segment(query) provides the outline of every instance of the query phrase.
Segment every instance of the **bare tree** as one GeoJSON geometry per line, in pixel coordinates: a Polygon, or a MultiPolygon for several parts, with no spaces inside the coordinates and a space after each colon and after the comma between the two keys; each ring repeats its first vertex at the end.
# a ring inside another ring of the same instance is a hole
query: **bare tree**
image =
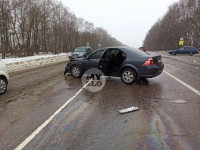
{"type": "Polygon", "coordinates": [[[200,22],[199,24],[200,18],[200,0],[180,0],[180,1],[176,3],[169,7],[169,9],[165,16],[152,26],[152,27],[147,34],[143,44],[145,46],[150,50],[166,50],[173,49],[179,46],[178,41],[183,37],[186,45],[190,45],[198,47],[200,47],[200,41],[199,43],[200,33],[200,22]]]}
{"type": "Polygon", "coordinates": [[[23,56],[28,56],[40,53],[56,53],[67,52],[71,51],[76,47],[81,46],[85,46],[88,41],[93,48],[93,49],[97,49],[100,42],[103,46],[107,46],[122,45],[122,43],[111,37],[105,29],[99,28],[95,28],[93,24],[81,18],[77,18],[74,14],[70,12],[68,8],[61,3],[53,0],[0,0],[0,53],[2,53],[2,58],[4,58],[8,55],[23,56]]]}

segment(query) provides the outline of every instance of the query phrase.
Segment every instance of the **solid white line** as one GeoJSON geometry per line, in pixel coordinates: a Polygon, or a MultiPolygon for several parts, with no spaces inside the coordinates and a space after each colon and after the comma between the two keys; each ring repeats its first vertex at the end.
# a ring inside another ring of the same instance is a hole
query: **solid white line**
{"type": "Polygon", "coordinates": [[[38,133],[42,131],[42,129],[46,127],[55,117],[55,116],[61,112],[71,101],[83,91],[83,89],[87,87],[88,85],[92,80],[91,80],[81,88],[77,93],[64,104],[51,116],[41,125],[29,136],[19,145],[14,149],[17,150],[21,150],[35,137],[38,133]]]}
{"type": "Polygon", "coordinates": [[[182,81],[176,77],[169,73],[164,70],[164,74],[165,73],[176,80],[177,81],[189,89],[195,93],[200,96],[200,91],[199,91],[186,83],[182,81]]]}

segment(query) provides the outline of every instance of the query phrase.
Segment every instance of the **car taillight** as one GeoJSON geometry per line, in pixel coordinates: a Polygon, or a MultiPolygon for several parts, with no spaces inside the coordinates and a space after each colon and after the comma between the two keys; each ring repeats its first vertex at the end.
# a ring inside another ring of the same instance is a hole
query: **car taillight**
{"type": "Polygon", "coordinates": [[[154,65],[155,63],[155,62],[151,56],[150,58],[146,60],[146,61],[143,65],[143,66],[154,65]]]}
{"type": "Polygon", "coordinates": [[[199,51],[197,48],[197,53],[199,51]]]}

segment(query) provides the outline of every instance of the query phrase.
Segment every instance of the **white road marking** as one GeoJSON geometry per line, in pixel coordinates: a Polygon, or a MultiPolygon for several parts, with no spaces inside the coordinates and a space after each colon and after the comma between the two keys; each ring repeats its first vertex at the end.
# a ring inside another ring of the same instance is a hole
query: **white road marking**
{"type": "Polygon", "coordinates": [[[180,83],[195,93],[200,96],[200,91],[199,91],[186,83],[176,77],[169,73],[164,70],[164,74],[165,73],[180,83]]]}
{"type": "Polygon", "coordinates": [[[77,96],[84,90],[82,89],[85,89],[92,80],[91,80],[86,84],[72,97],[55,112],[53,112],[55,113],[51,116],[41,125],[29,136],[19,145],[14,149],[16,150],[22,150],[35,136],[42,131],[42,129],[46,127],[55,117],[58,114],[77,96]]]}

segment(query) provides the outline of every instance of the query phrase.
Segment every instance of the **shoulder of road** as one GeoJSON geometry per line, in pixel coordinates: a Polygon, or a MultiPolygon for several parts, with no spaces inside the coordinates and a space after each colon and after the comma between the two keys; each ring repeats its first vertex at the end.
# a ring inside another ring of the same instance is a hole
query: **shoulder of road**
{"type": "Polygon", "coordinates": [[[67,53],[62,53],[64,54],[49,55],[45,56],[34,57],[36,56],[31,57],[27,57],[20,59],[17,58],[17,62],[14,58],[13,61],[11,57],[11,59],[1,60],[4,61],[6,63],[9,74],[14,74],[24,72],[31,71],[29,70],[40,68],[49,66],[65,62],[69,61],[69,58],[67,53]]]}

